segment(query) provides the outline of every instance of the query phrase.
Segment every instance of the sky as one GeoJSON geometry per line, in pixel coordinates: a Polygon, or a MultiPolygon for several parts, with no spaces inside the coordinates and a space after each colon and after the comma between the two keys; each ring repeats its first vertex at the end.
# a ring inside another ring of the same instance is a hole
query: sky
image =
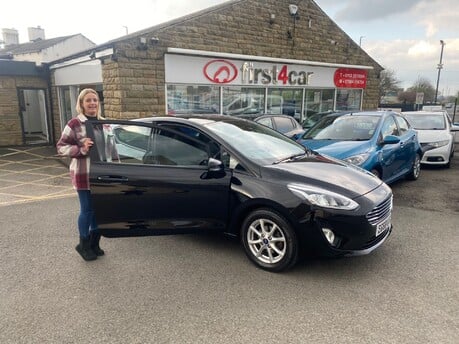
{"type": "MultiPolygon", "coordinates": [[[[314,0],[325,13],[375,60],[385,68],[393,71],[402,88],[410,87],[420,78],[426,78],[436,88],[441,51],[440,39],[444,41],[441,72],[439,82],[439,95],[457,95],[459,88],[459,8],[456,0],[314,0]]],[[[57,3],[51,0],[13,0],[0,3],[0,28],[18,29],[20,44],[28,41],[27,28],[39,26],[45,30],[45,38],[52,38],[80,33],[98,45],[130,33],[135,32],[226,1],[227,0],[133,0],[129,4],[105,0],[80,0],[75,2],[57,3]]],[[[292,0],[292,4],[298,4],[301,16],[301,3],[306,0],[292,0]]]]}

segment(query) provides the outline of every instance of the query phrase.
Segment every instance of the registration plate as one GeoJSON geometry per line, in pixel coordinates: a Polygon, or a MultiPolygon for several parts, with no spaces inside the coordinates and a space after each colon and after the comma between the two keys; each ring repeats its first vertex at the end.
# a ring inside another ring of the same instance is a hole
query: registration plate
{"type": "Polygon", "coordinates": [[[391,217],[389,217],[381,223],[377,225],[376,230],[376,236],[378,236],[382,233],[384,232],[391,227],[391,217]]]}

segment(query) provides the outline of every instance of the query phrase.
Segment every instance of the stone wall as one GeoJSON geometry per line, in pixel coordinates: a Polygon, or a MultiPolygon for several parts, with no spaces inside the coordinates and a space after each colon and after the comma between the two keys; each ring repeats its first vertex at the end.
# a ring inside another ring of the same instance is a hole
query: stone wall
{"type": "Polygon", "coordinates": [[[299,6],[297,21],[289,14],[288,6],[291,0],[242,0],[202,12],[199,16],[192,15],[152,30],[144,30],[141,34],[117,41],[114,46],[117,55],[104,61],[103,71],[105,106],[106,116],[112,118],[133,118],[165,113],[165,98],[164,55],[168,47],[292,59],[344,64],[374,66],[368,73],[367,87],[364,92],[363,109],[376,109],[378,105],[379,74],[382,68],[326,15],[313,1],[302,1],[299,6]],[[146,49],[139,48],[139,37],[145,37],[147,41],[146,49]],[[159,38],[158,44],[151,44],[151,37],[159,38]],[[270,23],[270,14],[275,14],[274,22],[270,23]]]}
{"type": "Polygon", "coordinates": [[[38,77],[14,76],[0,76],[0,146],[7,146],[24,145],[19,105],[18,92],[18,88],[38,88],[47,89],[48,85],[46,80],[38,77]]]}

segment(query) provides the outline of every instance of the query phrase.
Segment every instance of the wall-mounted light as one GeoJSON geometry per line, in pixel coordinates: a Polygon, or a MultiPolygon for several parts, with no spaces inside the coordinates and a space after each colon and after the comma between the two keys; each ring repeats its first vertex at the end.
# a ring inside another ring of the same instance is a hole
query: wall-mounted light
{"type": "Polygon", "coordinates": [[[294,4],[290,4],[289,7],[289,12],[291,16],[296,16],[298,12],[298,6],[294,4]]]}
{"type": "Polygon", "coordinates": [[[274,13],[271,13],[270,15],[269,22],[271,25],[274,24],[275,20],[276,17],[274,13]]]}
{"type": "Polygon", "coordinates": [[[96,52],[94,51],[92,51],[89,56],[90,59],[92,60],[96,58],[96,52]]]}
{"type": "Polygon", "coordinates": [[[158,44],[159,42],[159,38],[157,37],[151,37],[150,40],[151,44],[154,45],[158,44]]]}

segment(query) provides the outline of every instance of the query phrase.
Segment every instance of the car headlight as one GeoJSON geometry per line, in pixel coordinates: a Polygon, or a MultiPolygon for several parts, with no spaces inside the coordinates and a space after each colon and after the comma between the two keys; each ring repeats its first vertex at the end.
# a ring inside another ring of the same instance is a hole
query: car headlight
{"type": "Polygon", "coordinates": [[[349,163],[351,163],[355,165],[360,165],[362,164],[369,158],[370,154],[368,153],[362,153],[364,154],[360,154],[348,157],[344,159],[343,160],[349,163]]]}
{"type": "Polygon", "coordinates": [[[437,148],[448,145],[450,141],[448,140],[444,140],[442,141],[432,142],[428,143],[429,146],[433,148],[437,148]]]}
{"type": "Polygon", "coordinates": [[[289,190],[297,196],[319,207],[326,208],[338,209],[343,210],[353,210],[358,208],[359,204],[353,200],[345,196],[323,189],[306,185],[300,184],[293,184],[288,184],[289,190]]]}

